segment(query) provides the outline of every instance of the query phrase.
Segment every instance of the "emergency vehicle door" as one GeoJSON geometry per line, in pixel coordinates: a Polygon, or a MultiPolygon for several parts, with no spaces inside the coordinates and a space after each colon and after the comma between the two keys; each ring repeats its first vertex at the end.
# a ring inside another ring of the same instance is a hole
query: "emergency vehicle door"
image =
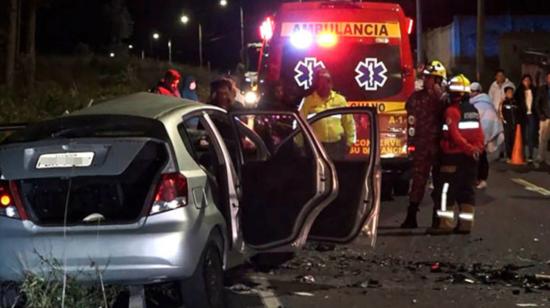
{"type": "Polygon", "coordinates": [[[335,199],[338,190],[335,170],[307,123],[297,114],[292,112],[244,111],[230,114],[240,141],[242,160],[240,166],[241,175],[240,224],[244,241],[249,248],[258,251],[285,251],[302,247],[307,240],[309,231],[319,213],[335,199]]]}
{"type": "Polygon", "coordinates": [[[309,234],[309,240],[339,243],[347,243],[353,240],[363,231],[370,237],[372,247],[375,244],[378,220],[380,209],[380,196],[381,174],[378,122],[375,109],[368,107],[354,107],[333,109],[313,115],[308,121],[317,138],[321,143],[336,169],[339,186],[338,196],[317,218],[309,234]]]}

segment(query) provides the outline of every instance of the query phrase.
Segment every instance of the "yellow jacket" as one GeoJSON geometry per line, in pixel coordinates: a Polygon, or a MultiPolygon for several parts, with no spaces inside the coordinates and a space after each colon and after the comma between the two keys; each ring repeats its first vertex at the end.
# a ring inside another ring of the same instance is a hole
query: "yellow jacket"
{"type": "MultiPolygon", "coordinates": [[[[324,143],[332,143],[339,142],[344,136],[348,146],[354,145],[356,138],[356,130],[353,115],[349,114],[347,115],[336,115],[319,120],[312,125],[313,131],[319,140],[324,143]]],[[[325,100],[319,96],[316,92],[306,97],[299,111],[301,116],[306,120],[321,112],[331,109],[348,106],[345,98],[334,91],[331,91],[329,97],[325,100]]]]}

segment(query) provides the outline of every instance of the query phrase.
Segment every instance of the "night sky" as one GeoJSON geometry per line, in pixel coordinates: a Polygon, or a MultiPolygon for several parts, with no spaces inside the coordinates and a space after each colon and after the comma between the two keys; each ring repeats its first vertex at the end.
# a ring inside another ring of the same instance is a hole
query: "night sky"
{"type": "MultiPolygon", "coordinates": [[[[167,57],[166,45],[168,37],[173,41],[174,59],[179,62],[198,63],[198,53],[197,30],[199,21],[203,24],[205,59],[211,63],[214,68],[233,69],[239,58],[240,33],[239,24],[239,5],[243,5],[245,16],[246,38],[248,42],[258,40],[258,28],[261,21],[273,11],[281,1],[277,0],[228,0],[229,4],[226,8],[219,7],[218,0],[125,0],[134,23],[133,34],[125,43],[135,45],[134,53],[138,54],[143,49],[147,55],[163,58],[167,57]],[[184,12],[192,19],[185,27],[178,19],[184,12]],[[151,34],[157,30],[161,35],[161,40],[151,43],[151,34]]],[[[37,35],[39,52],[46,54],[65,54],[75,52],[78,45],[86,44],[94,52],[107,54],[109,51],[110,25],[103,13],[103,6],[111,0],[53,0],[39,10],[37,35]]],[[[453,0],[424,0],[424,28],[428,29],[445,25],[451,22],[453,15],[472,15],[476,13],[476,0],[457,1],[453,0]]],[[[550,0],[486,0],[487,14],[550,14],[550,0]]],[[[415,0],[387,1],[380,0],[379,2],[399,2],[408,16],[415,17],[415,0]]]]}

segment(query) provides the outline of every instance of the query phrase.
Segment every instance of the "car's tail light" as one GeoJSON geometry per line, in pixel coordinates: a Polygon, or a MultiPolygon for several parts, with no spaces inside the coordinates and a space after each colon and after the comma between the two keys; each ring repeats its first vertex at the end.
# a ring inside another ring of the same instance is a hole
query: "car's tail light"
{"type": "Polygon", "coordinates": [[[415,146],[411,145],[409,145],[407,149],[408,149],[408,151],[410,154],[415,152],[416,148],[415,146]]]}
{"type": "Polygon", "coordinates": [[[163,212],[183,207],[187,205],[188,186],[186,177],[179,173],[172,173],[168,174],[163,174],[157,186],[153,203],[150,213],[152,215],[163,212]]]}
{"type": "Polygon", "coordinates": [[[16,188],[15,183],[11,183],[7,181],[0,181],[0,216],[3,216],[16,219],[27,219],[26,213],[21,205],[15,197],[17,192],[16,188]]]}

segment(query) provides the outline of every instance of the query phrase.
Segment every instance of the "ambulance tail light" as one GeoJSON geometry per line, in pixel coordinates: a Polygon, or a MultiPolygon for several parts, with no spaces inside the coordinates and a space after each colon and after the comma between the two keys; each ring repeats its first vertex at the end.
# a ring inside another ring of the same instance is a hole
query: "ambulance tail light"
{"type": "Polygon", "coordinates": [[[414,27],[414,20],[410,18],[406,18],[407,22],[407,32],[410,36],[412,34],[414,27]]]}
{"type": "Polygon", "coordinates": [[[304,31],[298,31],[293,33],[290,38],[290,41],[293,46],[298,49],[306,49],[310,47],[312,45],[313,41],[313,36],[311,32],[302,30],[304,31]]]}
{"type": "Polygon", "coordinates": [[[260,29],[260,35],[262,40],[267,42],[271,40],[273,36],[274,32],[274,21],[269,17],[261,24],[260,29]]]}

